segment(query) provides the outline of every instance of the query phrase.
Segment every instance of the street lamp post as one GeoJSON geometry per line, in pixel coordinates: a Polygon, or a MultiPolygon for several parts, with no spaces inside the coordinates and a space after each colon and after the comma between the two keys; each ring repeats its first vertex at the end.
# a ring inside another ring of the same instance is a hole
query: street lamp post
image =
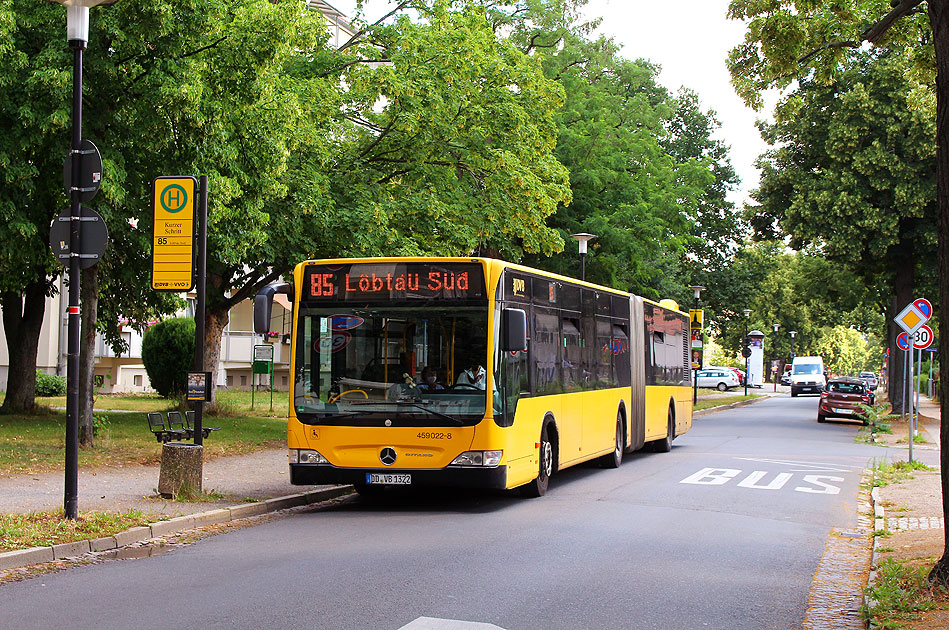
{"type": "Polygon", "coordinates": [[[82,171],[82,77],[83,52],[88,41],[89,21],[89,7],[114,3],[118,0],[48,0],[54,3],[64,5],[67,11],[67,37],[69,48],[73,51],[72,134],[70,149],[71,171],[70,194],[69,276],[67,335],[67,413],[65,455],[64,515],[67,519],[76,520],[78,513],[78,449],[79,382],[80,318],[81,221],[82,171]]]}
{"type": "Polygon", "coordinates": [[[796,331],[791,330],[793,331],[789,331],[789,333],[791,340],[791,358],[793,364],[793,360],[795,357],[794,344],[794,340],[796,333],[796,331]]]}
{"type": "Polygon", "coordinates": [[[581,263],[581,280],[585,282],[585,259],[587,252],[587,242],[598,237],[596,235],[587,233],[576,233],[569,236],[579,242],[579,251],[581,263]]]}
{"type": "Polygon", "coordinates": [[[772,325],[774,334],[773,341],[774,346],[772,352],[773,359],[772,360],[772,375],[774,387],[774,392],[776,392],[777,382],[778,382],[777,359],[777,350],[776,346],[777,336],[780,324],[776,323],[772,325]]]}
{"type": "Polygon", "coordinates": [[[752,311],[749,309],[743,309],[743,313],[745,318],[745,324],[743,340],[743,347],[742,354],[745,359],[745,365],[744,394],[747,398],[748,392],[749,368],[750,349],[748,346],[748,320],[752,311]]]}
{"type": "MultiPolygon", "coordinates": [[[[696,366],[693,366],[693,405],[697,404],[697,371],[702,368],[702,359],[704,359],[704,336],[701,324],[698,327],[698,334],[701,345],[700,360],[696,366]]],[[[698,315],[700,296],[705,287],[698,285],[694,285],[690,287],[694,293],[694,311],[696,311],[696,318],[698,315]]],[[[696,351],[692,350],[693,354],[696,351]]]]}

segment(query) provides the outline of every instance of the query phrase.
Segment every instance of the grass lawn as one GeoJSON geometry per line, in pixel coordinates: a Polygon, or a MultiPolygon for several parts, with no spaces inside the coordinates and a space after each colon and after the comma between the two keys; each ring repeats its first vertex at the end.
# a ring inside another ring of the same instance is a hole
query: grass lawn
{"type": "MultiPolygon", "coordinates": [[[[152,396],[98,396],[96,409],[134,409],[130,412],[112,411],[97,411],[96,415],[107,419],[92,448],[80,448],[79,467],[117,466],[130,463],[160,463],[161,446],[149,430],[145,417],[146,411],[162,411],[174,408],[174,402],[152,396]]],[[[214,414],[205,414],[203,425],[221,427],[204,441],[204,457],[209,458],[224,455],[248,453],[263,448],[284,446],[286,442],[286,423],[287,393],[274,393],[274,412],[270,411],[269,391],[264,399],[259,391],[255,396],[255,407],[250,410],[250,392],[224,392],[219,398],[219,411],[214,414]]],[[[62,470],[65,442],[65,410],[51,408],[66,404],[64,398],[44,398],[37,401],[40,406],[35,414],[0,416],[0,477],[5,476],[62,470]]]]}
{"type": "Polygon", "coordinates": [[[749,394],[748,396],[742,395],[724,396],[703,400],[699,400],[693,407],[693,411],[723,406],[743,401],[755,399],[764,396],[761,394],[749,394]]]}
{"type": "Polygon", "coordinates": [[[152,522],[156,519],[136,510],[121,513],[103,512],[80,512],[76,520],[65,520],[61,511],[26,514],[0,514],[0,553],[13,550],[42,546],[48,546],[80,540],[110,536],[125,530],[152,522]]]}

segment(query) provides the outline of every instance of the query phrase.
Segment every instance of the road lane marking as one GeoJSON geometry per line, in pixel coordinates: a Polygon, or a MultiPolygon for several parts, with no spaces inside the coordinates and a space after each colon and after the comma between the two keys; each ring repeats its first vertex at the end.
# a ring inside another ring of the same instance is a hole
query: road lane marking
{"type": "Polygon", "coordinates": [[[734,459],[765,463],[770,463],[802,467],[802,468],[791,472],[805,472],[809,471],[820,472],[849,472],[855,468],[854,466],[848,466],[837,464],[808,462],[759,458],[753,458],[737,457],[734,459]]]}
{"type": "Polygon", "coordinates": [[[437,618],[425,617],[420,617],[399,628],[398,630],[505,630],[499,626],[488,623],[475,622],[437,618]]]}
{"type": "MultiPolygon", "coordinates": [[[[755,470],[747,474],[737,483],[738,487],[757,490],[766,490],[775,491],[783,489],[796,474],[792,472],[784,472],[776,473],[767,471],[755,470]],[[775,475],[773,479],[765,483],[761,483],[764,478],[771,474],[775,475]]],[[[683,479],[678,483],[685,484],[713,486],[723,486],[742,475],[743,471],[739,469],[705,467],[683,479]]],[[[840,476],[808,474],[803,476],[803,483],[811,485],[798,485],[793,487],[793,491],[811,494],[822,494],[835,495],[840,493],[840,487],[826,482],[844,482],[845,478],[840,476]]]]}

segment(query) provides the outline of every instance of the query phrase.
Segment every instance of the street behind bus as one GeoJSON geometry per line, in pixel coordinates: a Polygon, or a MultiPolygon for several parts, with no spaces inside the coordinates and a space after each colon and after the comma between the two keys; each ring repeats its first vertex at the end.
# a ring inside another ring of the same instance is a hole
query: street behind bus
{"type": "Polygon", "coordinates": [[[863,470],[885,451],[853,442],[858,425],[842,422],[816,423],[817,397],[785,395],[696,418],[692,431],[676,440],[671,454],[638,452],[613,471],[584,466],[555,475],[545,498],[525,499],[512,494],[462,491],[395,493],[372,499],[355,496],[293,512],[290,516],[195,542],[155,557],[82,566],[0,587],[0,627],[39,628],[67,622],[78,627],[117,628],[203,627],[210,628],[306,627],[335,629],[476,628],[534,629],[539,628],[776,628],[799,628],[808,612],[808,595],[831,532],[857,532],[859,483],[863,470]]]}

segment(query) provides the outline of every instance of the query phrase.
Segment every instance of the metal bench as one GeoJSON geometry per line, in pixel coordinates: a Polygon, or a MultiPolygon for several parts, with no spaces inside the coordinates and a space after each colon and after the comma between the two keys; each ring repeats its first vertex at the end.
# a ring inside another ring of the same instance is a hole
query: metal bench
{"type": "Polygon", "coordinates": [[[147,415],[147,420],[150,431],[154,434],[158,442],[162,443],[166,443],[173,440],[180,440],[187,437],[186,433],[182,428],[181,430],[173,428],[170,424],[166,425],[164,418],[160,412],[149,412],[147,415]]]}
{"type": "MultiPolygon", "coordinates": [[[[194,433],[193,425],[194,419],[194,411],[186,411],[184,418],[184,427],[191,437],[194,433]]],[[[202,426],[202,437],[207,438],[211,432],[220,430],[222,427],[214,427],[202,426]]],[[[172,415],[170,411],[169,416],[172,415]]],[[[178,411],[173,413],[179,413],[178,411]]]]}

